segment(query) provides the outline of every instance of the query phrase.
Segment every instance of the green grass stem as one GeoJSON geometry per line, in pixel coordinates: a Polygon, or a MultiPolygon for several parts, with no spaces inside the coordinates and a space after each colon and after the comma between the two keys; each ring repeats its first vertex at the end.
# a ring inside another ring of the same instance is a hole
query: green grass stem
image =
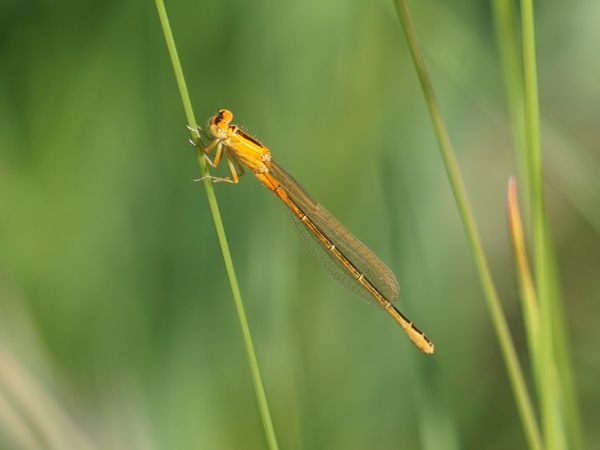
{"type": "MultiPolygon", "coordinates": [[[[545,221],[542,190],[543,182],[541,158],[538,97],[533,6],[532,1],[522,1],[521,6],[521,32],[523,36],[522,48],[520,48],[512,0],[494,0],[493,9],[504,76],[515,147],[519,164],[521,185],[525,185],[525,198],[527,215],[533,222],[534,249],[537,286],[545,288],[541,291],[540,308],[544,309],[544,336],[550,342],[539,347],[541,351],[548,352],[545,358],[548,364],[559,371],[558,383],[553,389],[560,390],[564,401],[563,408],[572,448],[579,450],[585,447],[572,372],[561,298],[558,286],[558,277],[555,258],[550,250],[551,242],[545,221]]],[[[544,376],[552,371],[537,367],[542,379],[535,378],[543,407],[545,422],[549,421],[543,428],[557,429],[550,419],[553,414],[549,406],[553,403],[545,401],[544,386],[548,389],[551,385],[540,386],[544,376]]],[[[586,206],[579,203],[578,197],[567,191],[568,198],[583,215],[594,225],[594,216],[589,214],[586,206]]],[[[570,159],[562,162],[561,171],[576,159],[576,154],[570,151],[570,159]]],[[[555,441],[565,438],[546,434],[546,438],[555,441]]],[[[532,355],[532,359],[540,364],[539,355],[532,355]]],[[[558,393],[551,391],[550,396],[557,397],[558,393]]]]}
{"type": "Polygon", "coordinates": [[[513,131],[512,136],[516,151],[519,173],[519,186],[522,193],[525,207],[525,217],[530,218],[529,181],[528,165],[524,127],[523,83],[522,74],[521,55],[518,38],[515,32],[516,28],[514,5],[512,0],[493,0],[492,4],[496,33],[502,68],[511,125],[513,131]]]}
{"type": "Polygon", "coordinates": [[[529,448],[539,450],[543,448],[540,434],[533,407],[506,320],[499,299],[483,249],[466,191],[458,166],[453,148],[435,96],[433,85],[426,66],[418,41],[412,20],[405,0],[395,0],[396,7],[421,85],[432,120],[449,180],[473,255],[485,296],[486,301],[504,360],[529,448]]]}
{"type": "Polygon", "coordinates": [[[540,303],[542,323],[542,362],[546,376],[543,381],[541,401],[546,445],[549,450],[569,448],[581,449],[584,445],[571,366],[562,301],[559,294],[556,265],[551,248],[551,241],[545,215],[540,137],[540,118],[538,92],[533,0],[521,0],[521,31],[522,35],[525,112],[525,130],[531,186],[530,197],[532,205],[532,221],[535,264],[536,286],[540,303]],[[569,437],[565,435],[565,426],[569,427],[569,437]],[[556,368],[558,375],[550,369],[556,368]]]}
{"type": "Polygon", "coordinates": [[[561,418],[558,382],[552,370],[554,362],[553,321],[554,317],[548,275],[547,245],[549,240],[545,217],[541,158],[539,108],[533,6],[532,0],[521,0],[521,24],[523,63],[525,131],[529,184],[530,188],[529,192],[531,211],[536,290],[540,304],[541,327],[540,384],[540,400],[545,444],[548,450],[562,449],[564,445],[564,429],[561,418]]]}
{"type": "MultiPolygon", "coordinates": [[[[212,183],[209,179],[204,179],[204,185],[218,240],[220,245],[225,266],[242,334],[251,375],[269,450],[278,450],[278,445],[254,347],[247,318],[229,248],[221,216],[212,183]]],[[[174,40],[163,0],[155,0],[158,13],[177,82],[187,122],[191,128],[195,129],[197,125],[174,40]]],[[[202,176],[208,175],[208,166],[200,149],[198,149],[197,156],[202,176]]],[[[198,138],[192,131],[192,139],[198,138]]]]}

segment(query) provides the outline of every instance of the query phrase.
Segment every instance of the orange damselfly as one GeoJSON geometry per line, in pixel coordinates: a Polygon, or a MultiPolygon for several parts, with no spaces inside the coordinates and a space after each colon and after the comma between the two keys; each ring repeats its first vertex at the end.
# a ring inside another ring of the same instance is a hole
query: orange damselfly
{"type": "Polygon", "coordinates": [[[216,168],[224,154],[232,176],[223,177],[205,176],[215,182],[239,183],[239,176],[244,175],[244,167],[248,169],[289,208],[302,237],[306,240],[313,253],[324,255],[323,261],[334,276],[352,291],[365,299],[382,307],[400,326],[416,346],[425,353],[430,354],[434,352],[434,344],[414,324],[395,307],[393,303],[399,296],[398,284],[394,275],[388,267],[325,209],[311,198],[300,185],[273,160],[269,149],[232,123],[233,115],[229,110],[222,109],[208,121],[208,130],[212,136],[212,141],[202,149],[209,164],[216,168]],[[214,149],[216,154],[212,160],[208,156],[214,149]]]}

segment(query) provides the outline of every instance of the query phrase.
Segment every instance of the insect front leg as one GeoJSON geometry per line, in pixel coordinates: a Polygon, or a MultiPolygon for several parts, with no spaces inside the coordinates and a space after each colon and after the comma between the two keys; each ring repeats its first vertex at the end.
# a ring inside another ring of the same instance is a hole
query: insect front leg
{"type": "Polygon", "coordinates": [[[209,164],[210,165],[215,168],[217,167],[220,161],[222,155],[223,149],[223,142],[215,140],[205,149],[203,149],[203,155],[209,164]],[[208,155],[214,146],[216,142],[216,151],[215,156],[212,161],[208,155]]]}
{"type": "MultiPolygon", "coordinates": [[[[240,175],[238,175],[236,168],[233,161],[231,157],[227,156],[227,160],[231,175],[231,177],[218,177],[210,175],[206,175],[198,179],[194,179],[194,181],[201,181],[205,179],[210,179],[214,183],[221,182],[225,182],[235,184],[239,183],[239,176],[244,175],[243,174],[243,168],[241,171],[240,175]]],[[[218,148],[217,150],[219,159],[222,151],[221,149],[221,153],[218,148]]],[[[217,154],[215,157],[215,162],[217,162],[217,154]]]]}

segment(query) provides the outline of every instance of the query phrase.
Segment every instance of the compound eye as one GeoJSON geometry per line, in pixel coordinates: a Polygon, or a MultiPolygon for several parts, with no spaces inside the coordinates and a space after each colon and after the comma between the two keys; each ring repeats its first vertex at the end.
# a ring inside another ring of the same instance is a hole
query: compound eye
{"type": "Polygon", "coordinates": [[[226,128],[229,124],[233,118],[233,114],[229,110],[225,109],[220,109],[217,114],[210,119],[209,125],[215,126],[219,128],[226,128]]]}
{"type": "Polygon", "coordinates": [[[233,118],[233,114],[229,110],[225,109],[221,109],[218,113],[218,121],[222,121],[228,124],[230,123],[233,118]]]}

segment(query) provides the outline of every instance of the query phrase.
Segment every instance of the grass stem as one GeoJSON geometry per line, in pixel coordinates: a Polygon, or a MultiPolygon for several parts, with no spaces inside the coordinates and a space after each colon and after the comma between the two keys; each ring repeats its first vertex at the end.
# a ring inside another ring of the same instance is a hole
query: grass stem
{"type": "Polygon", "coordinates": [[[562,303],[558,293],[557,280],[549,230],[546,221],[544,199],[542,161],[540,139],[540,119],[538,91],[533,0],[521,0],[521,25],[523,62],[525,136],[530,187],[529,193],[531,210],[536,290],[539,298],[541,325],[541,345],[542,383],[540,391],[542,417],[546,447],[550,450],[567,448],[568,438],[565,434],[565,425],[569,425],[572,445],[581,448],[582,444],[575,390],[573,386],[566,337],[562,303]]]}
{"type": "Polygon", "coordinates": [[[546,440],[559,441],[565,439],[547,433],[556,433],[564,424],[553,424],[551,418],[554,414],[550,408],[551,402],[546,401],[547,396],[562,397],[564,401],[562,407],[568,429],[571,447],[576,450],[585,448],[572,372],[561,298],[559,290],[555,259],[551,249],[550,235],[545,221],[543,201],[543,182],[540,140],[540,118],[538,97],[533,6],[532,0],[521,1],[521,23],[522,45],[519,39],[512,0],[493,0],[493,11],[505,83],[514,143],[519,163],[520,183],[524,191],[526,217],[534,224],[528,228],[534,244],[536,290],[540,308],[543,312],[543,337],[547,343],[540,344],[538,351],[547,353],[541,361],[539,355],[531,354],[537,372],[536,381],[542,408],[546,440]],[[558,370],[558,384],[553,387],[544,382],[551,370],[558,370]],[[540,366],[544,360],[548,368],[540,366]],[[557,392],[548,391],[549,387],[557,392]]]}
{"type": "Polygon", "coordinates": [[[528,162],[527,147],[525,141],[523,101],[523,83],[520,46],[515,32],[516,24],[513,0],[492,0],[493,14],[506,94],[514,145],[517,157],[519,178],[519,189],[523,195],[526,219],[531,217],[530,208],[528,162]]]}
{"type": "MultiPolygon", "coordinates": [[[[204,185],[218,240],[220,245],[225,266],[242,334],[251,375],[269,450],[278,450],[278,445],[265,392],[244,306],[219,209],[212,183],[209,179],[204,179],[204,185]]],[[[194,115],[173,36],[163,0],[155,0],[157,9],[176,79],[188,125],[193,129],[198,126],[194,115]]],[[[208,166],[199,148],[197,156],[202,176],[208,175],[208,166]]],[[[197,138],[192,132],[192,139],[197,138]]]]}
{"type": "Polygon", "coordinates": [[[483,249],[474,218],[452,145],[436,99],[433,87],[418,41],[412,20],[405,0],[395,0],[395,4],[426,101],[433,124],[449,180],[473,255],[485,296],[488,308],[506,366],[529,448],[539,450],[543,449],[541,437],[530,398],[516,352],[483,249]]]}

